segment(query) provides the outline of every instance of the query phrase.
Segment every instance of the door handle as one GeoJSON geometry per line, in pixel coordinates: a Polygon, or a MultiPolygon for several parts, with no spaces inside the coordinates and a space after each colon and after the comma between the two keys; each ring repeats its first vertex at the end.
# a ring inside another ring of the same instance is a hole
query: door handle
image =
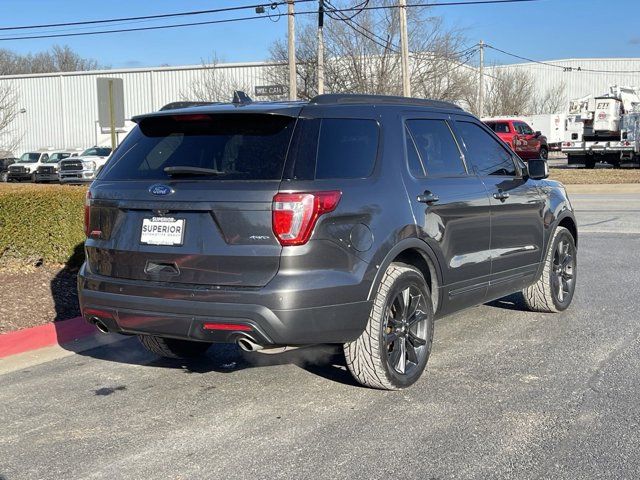
{"type": "Polygon", "coordinates": [[[417,196],[417,201],[421,203],[429,204],[434,203],[439,201],[439,196],[438,196],[430,191],[429,190],[425,190],[422,194],[417,196]]]}
{"type": "Polygon", "coordinates": [[[501,190],[498,190],[498,192],[493,194],[493,197],[497,200],[504,201],[510,197],[509,193],[501,190]]]}

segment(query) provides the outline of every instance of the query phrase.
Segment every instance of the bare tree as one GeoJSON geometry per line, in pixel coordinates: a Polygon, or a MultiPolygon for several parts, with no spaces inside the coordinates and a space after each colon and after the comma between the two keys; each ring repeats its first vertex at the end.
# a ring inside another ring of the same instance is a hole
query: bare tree
{"type": "Polygon", "coordinates": [[[566,107],[567,101],[567,92],[566,83],[563,81],[546,91],[543,95],[539,96],[533,95],[530,107],[530,113],[534,114],[557,113],[561,112],[566,107]]]}
{"type": "Polygon", "coordinates": [[[215,52],[210,59],[202,61],[202,69],[200,70],[196,79],[192,81],[187,90],[180,93],[181,100],[190,101],[211,102],[230,101],[235,90],[247,90],[247,86],[237,79],[230,77],[228,70],[220,67],[220,63],[215,52]]]}
{"type": "MultiPolygon", "coordinates": [[[[366,93],[400,95],[401,89],[399,43],[399,17],[397,9],[363,10],[354,17],[346,12],[332,11],[332,8],[352,4],[334,0],[327,3],[329,17],[325,23],[325,86],[327,92],[366,93]]],[[[429,16],[429,8],[409,8],[411,83],[414,96],[456,101],[464,97],[469,85],[465,71],[464,63],[469,59],[461,51],[465,39],[461,32],[444,28],[441,18],[429,16]]],[[[309,23],[298,28],[296,42],[298,90],[300,98],[309,98],[317,94],[317,40],[315,24],[309,23]]],[[[270,69],[269,75],[272,83],[288,84],[286,41],[278,40],[271,46],[271,60],[278,64],[270,69]]],[[[395,0],[373,0],[369,5],[396,5],[395,0]]]]}
{"type": "Polygon", "coordinates": [[[532,79],[524,71],[518,70],[512,70],[504,68],[496,68],[491,71],[491,76],[486,79],[487,87],[485,94],[484,105],[484,115],[490,116],[507,115],[515,115],[524,114],[529,112],[530,103],[534,93],[534,87],[532,79]]]}
{"type": "Polygon", "coordinates": [[[4,83],[0,85],[0,151],[13,152],[17,149],[20,141],[20,137],[12,127],[13,122],[19,113],[18,104],[18,99],[12,84],[8,83],[4,83]]]}
{"type": "Polygon", "coordinates": [[[59,46],[55,45],[50,51],[41,52],[34,54],[21,55],[6,49],[0,49],[0,75],[30,74],[69,71],[77,71],[94,70],[100,67],[96,60],[84,58],[67,46],[59,46]]]}

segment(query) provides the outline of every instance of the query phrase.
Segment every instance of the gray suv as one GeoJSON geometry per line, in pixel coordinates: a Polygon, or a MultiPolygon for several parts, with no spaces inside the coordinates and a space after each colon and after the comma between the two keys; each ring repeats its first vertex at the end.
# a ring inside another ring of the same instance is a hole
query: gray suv
{"type": "Polygon", "coordinates": [[[535,311],[558,312],[568,308],[575,290],[577,230],[572,208],[563,185],[546,179],[548,171],[545,160],[530,160],[527,165],[503,144],[481,121],[452,104],[436,101],[379,96],[323,95],[306,102],[222,104],[153,113],[135,118],[136,125],[91,185],[86,202],[86,261],[78,277],[82,315],[103,331],[137,335],[148,350],[167,357],[187,357],[204,353],[214,343],[237,343],[243,350],[258,351],[276,347],[331,343],[343,345],[348,368],[360,384],[383,389],[407,388],[421,376],[430,354],[435,319],[516,292],[522,292],[526,305],[535,311]]]}

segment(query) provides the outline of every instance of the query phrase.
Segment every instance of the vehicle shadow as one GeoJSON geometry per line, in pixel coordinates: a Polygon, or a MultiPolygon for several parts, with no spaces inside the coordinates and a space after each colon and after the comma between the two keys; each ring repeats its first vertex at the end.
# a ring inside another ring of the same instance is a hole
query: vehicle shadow
{"type": "Polygon", "coordinates": [[[79,355],[104,361],[149,367],[181,370],[187,374],[204,374],[213,372],[226,374],[254,368],[265,368],[282,365],[294,365],[314,375],[339,383],[357,386],[346,367],[346,361],[341,347],[336,345],[314,345],[280,353],[243,352],[236,344],[214,344],[204,356],[186,360],[162,358],[146,351],[139,343],[137,338],[114,334],[107,334],[97,339],[105,338],[106,344],[86,350],[73,344],[65,345],[67,349],[75,352],[79,355]]]}
{"type": "Polygon", "coordinates": [[[520,311],[529,311],[524,302],[524,298],[520,292],[518,292],[492,301],[484,304],[488,306],[509,310],[520,311]]]}

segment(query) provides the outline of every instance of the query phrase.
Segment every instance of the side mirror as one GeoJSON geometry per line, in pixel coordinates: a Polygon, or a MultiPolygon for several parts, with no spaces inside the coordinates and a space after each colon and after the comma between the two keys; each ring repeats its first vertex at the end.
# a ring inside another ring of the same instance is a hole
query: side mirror
{"type": "Polygon", "coordinates": [[[541,131],[535,131],[535,137],[540,137],[542,135],[541,131]]]}
{"type": "Polygon", "coordinates": [[[530,159],[527,163],[527,170],[529,178],[536,180],[546,179],[549,175],[549,169],[547,161],[543,159],[530,159]]]}

